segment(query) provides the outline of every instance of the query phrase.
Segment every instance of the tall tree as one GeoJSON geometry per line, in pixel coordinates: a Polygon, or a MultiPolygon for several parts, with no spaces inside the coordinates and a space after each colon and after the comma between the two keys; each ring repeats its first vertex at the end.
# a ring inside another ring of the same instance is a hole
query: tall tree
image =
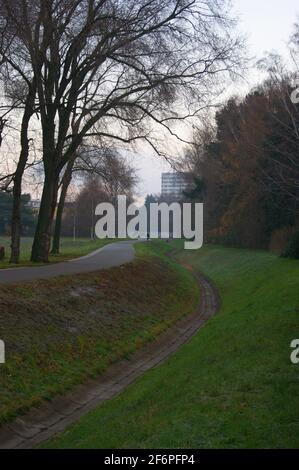
{"type": "Polygon", "coordinates": [[[155,143],[151,140],[149,121],[175,134],[172,125],[175,121],[194,116],[205,103],[207,92],[223,72],[231,72],[238,65],[239,43],[231,34],[232,22],[226,12],[226,1],[208,0],[204,2],[197,0],[130,0],[124,2],[115,0],[0,0],[0,13],[7,23],[16,33],[10,45],[11,49],[21,43],[24,56],[30,65],[32,79],[36,80],[38,108],[41,121],[43,162],[45,177],[38,222],[32,250],[32,261],[47,261],[50,244],[52,225],[59,187],[60,175],[86,137],[94,134],[127,142],[142,138],[147,141],[157,150],[155,143]],[[75,125],[76,133],[71,132],[75,125]]]}

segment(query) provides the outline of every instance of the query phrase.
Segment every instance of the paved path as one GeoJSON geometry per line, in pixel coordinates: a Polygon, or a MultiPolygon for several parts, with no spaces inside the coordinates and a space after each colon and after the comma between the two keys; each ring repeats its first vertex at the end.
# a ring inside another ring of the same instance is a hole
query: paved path
{"type": "Polygon", "coordinates": [[[52,278],[62,275],[69,275],[89,272],[93,272],[99,270],[121,265],[130,262],[134,259],[135,253],[133,246],[136,241],[124,241],[109,244],[98,250],[86,256],[62,263],[50,264],[45,266],[27,267],[22,267],[3,269],[0,270],[0,284],[11,284],[30,281],[38,279],[52,278]]]}
{"type": "Polygon", "coordinates": [[[62,431],[69,425],[77,421],[88,412],[94,409],[104,402],[114,397],[148,370],[157,366],[193,337],[200,328],[217,312],[219,303],[217,292],[211,283],[204,276],[196,275],[201,291],[201,303],[193,314],[183,319],[156,340],[143,349],[134,354],[130,360],[124,360],[110,367],[107,372],[98,378],[78,387],[72,392],[65,396],[59,396],[49,402],[42,404],[28,413],[0,429],[0,449],[27,449],[32,448],[45,441],[62,431]]]}

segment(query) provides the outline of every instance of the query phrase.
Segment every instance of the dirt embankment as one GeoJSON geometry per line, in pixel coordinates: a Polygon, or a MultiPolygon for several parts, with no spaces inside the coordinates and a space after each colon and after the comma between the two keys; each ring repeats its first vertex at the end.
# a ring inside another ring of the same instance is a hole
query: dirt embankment
{"type": "Polygon", "coordinates": [[[37,403],[43,398],[49,398],[58,393],[62,393],[89,377],[98,375],[111,363],[130,354],[147,342],[152,340],[181,317],[191,313],[197,301],[196,285],[188,273],[159,257],[139,258],[133,263],[121,267],[95,273],[35,282],[13,286],[0,286],[0,338],[6,342],[6,364],[1,365],[0,386],[0,422],[37,403]]]}

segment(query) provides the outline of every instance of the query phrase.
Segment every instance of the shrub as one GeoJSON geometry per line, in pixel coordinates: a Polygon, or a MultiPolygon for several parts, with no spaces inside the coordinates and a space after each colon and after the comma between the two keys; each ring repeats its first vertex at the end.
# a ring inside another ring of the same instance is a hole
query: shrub
{"type": "Polygon", "coordinates": [[[286,248],[282,254],[282,257],[290,258],[295,259],[299,259],[299,231],[297,231],[291,238],[286,248]]]}
{"type": "Polygon", "coordinates": [[[292,238],[296,232],[296,231],[295,227],[291,226],[286,226],[277,230],[276,230],[272,233],[269,247],[270,251],[271,251],[280,255],[281,254],[286,250],[289,243],[292,238]]]}

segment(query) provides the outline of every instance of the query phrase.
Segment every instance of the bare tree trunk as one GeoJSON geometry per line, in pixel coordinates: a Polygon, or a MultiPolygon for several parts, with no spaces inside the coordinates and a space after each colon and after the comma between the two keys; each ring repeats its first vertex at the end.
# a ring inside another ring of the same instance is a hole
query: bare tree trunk
{"type": "MultiPolygon", "coordinates": [[[[11,248],[10,263],[18,264],[20,256],[20,247],[21,225],[21,191],[23,173],[25,165],[21,165],[21,157],[17,169],[14,179],[13,194],[13,204],[11,224],[11,248]]],[[[26,159],[24,163],[26,164],[26,159]]]]}
{"type": "Polygon", "coordinates": [[[61,227],[62,225],[62,219],[64,207],[68,189],[72,178],[72,172],[74,164],[74,160],[70,160],[68,164],[62,182],[61,192],[57,209],[53,239],[52,249],[51,254],[58,254],[60,251],[61,227]]]}
{"type": "Polygon", "coordinates": [[[11,250],[10,263],[19,263],[20,253],[21,222],[21,204],[22,184],[22,180],[28,159],[29,153],[28,129],[30,120],[33,114],[35,97],[35,85],[33,84],[30,89],[26,100],[25,109],[22,121],[21,132],[21,149],[20,156],[14,177],[13,194],[13,204],[11,224],[11,250]]]}
{"type": "Polygon", "coordinates": [[[50,244],[51,240],[53,221],[57,204],[58,186],[58,178],[55,172],[47,172],[45,176],[44,188],[43,191],[37,225],[34,238],[31,255],[31,261],[36,262],[43,262],[47,263],[49,259],[50,244]]]}

